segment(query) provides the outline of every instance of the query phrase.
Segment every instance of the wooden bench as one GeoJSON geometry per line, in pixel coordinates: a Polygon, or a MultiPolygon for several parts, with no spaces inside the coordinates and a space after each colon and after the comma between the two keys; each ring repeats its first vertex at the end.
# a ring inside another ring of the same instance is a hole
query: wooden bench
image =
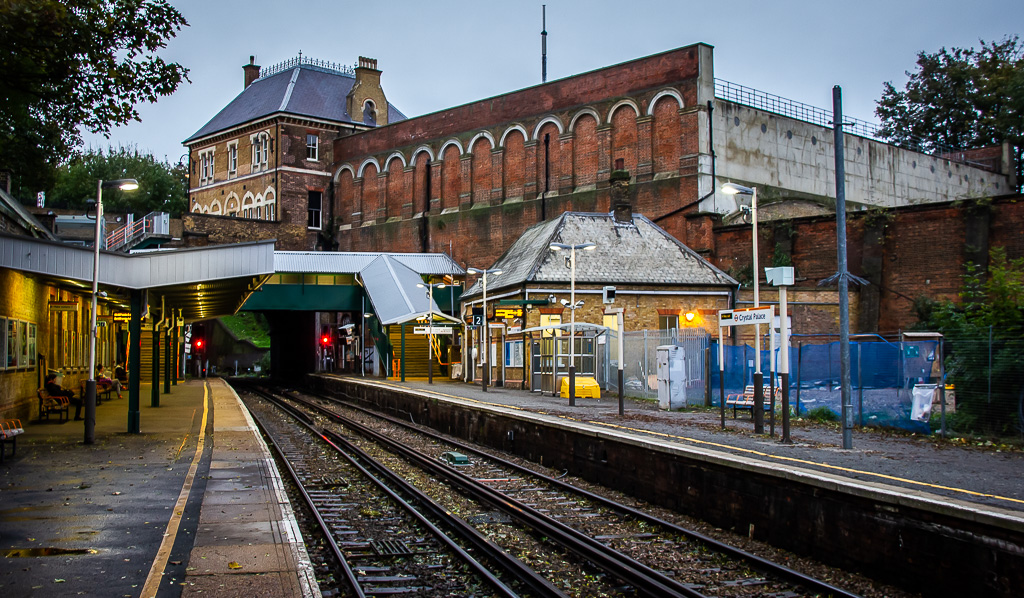
{"type": "Polygon", "coordinates": [[[44,387],[37,389],[37,395],[39,399],[39,406],[40,420],[47,419],[51,413],[56,413],[59,417],[61,421],[66,421],[69,417],[69,409],[70,403],[67,397],[59,396],[51,396],[44,387]]]}
{"type": "MultiPolygon", "coordinates": [[[[101,396],[103,400],[111,400],[111,395],[114,389],[112,385],[103,386],[98,381],[96,384],[96,401],[98,406],[101,402],[101,396]]],[[[78,396],[82,397],[84,402],[86,395],[86,381],[82,381],[80,384],[80,392],[78,396]]]]}
{"type": "Polygon", "coordinates": [[[0,421],[0,462],[4,460],[5,445],[9,442],[12,446],[12,457],[16,454],[16,438],[23,433],[24,429],[19,419],[12,419],[0,421]]]}
{"type": "MultiPolygon", "coordinates": [[[[742,393],[734,393],[726,395],[725,406],[733,408],[734,414],[734,419],[736,419],[738,409],[748,409],[753,411],[755,396],[755,387],[752,385],[747,385],[742,393]]],[[[771,410],[771,390],[770,386],[763,386],[763,404],[765,411],[771,410]]],[[[781,400],[781,388],[776,388],[776,404],[781,400]]]]}

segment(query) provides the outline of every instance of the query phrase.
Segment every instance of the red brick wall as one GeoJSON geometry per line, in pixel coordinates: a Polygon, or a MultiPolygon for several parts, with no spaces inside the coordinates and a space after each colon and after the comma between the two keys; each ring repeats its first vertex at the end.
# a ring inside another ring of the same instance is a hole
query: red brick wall
{"type": "Polygon", "coordinates": [[[442,210],[459,206],[459,196],[462,188],[460,154],[458,148],[451,144],[445,151],[441,159],[444,161],[442,168],[443,186],[441,206],[442,210]]]}
{"type": "MultiPolygon", "coordinates": [[[[877,332],[890,333],[907,328],[918,321],[912,305],[917,297],[926,297],[936,300],[958,300],[968,249],[979,241],[968,238],[965,225],[975,207],[961,203],[946,203],[849,214],[847,223],[848,267],[851,273],[863,277],[870,277],[864,269],[864,259],[880,256],[881,270],[879,274],[877,332]],[[883,233],[881,246],[865,246],[865,229],[873,226],[882,226],[883,233]]],[[[813,217],[790,220],[786,225],[792,227],[792,261],[796,269],[797,289],[815,289],[819,281],[836,273],[837,249],[834,218],[813,217]]],[[[1024,217],[1024,202],[1019,197],[994,201],[989,215],[988,248],[1003,247],[1010,259],[1024,257],[1024,236],[1020,232],[1024,217]]],[[[745,224],[715,228],[713,238],[713,250],[707,255],[717,266],[735,276],[751,265],[751,225],[745,224]]],[[[762,269],[771,265],[775,252],[773,227],[778,223],[760,222],[759,249],[762,289],[766,288],[762,269]]],[[[838,311],[824,307],[814,309],[814,319],[808,315],[802,325],[810,327],[806,332],[817,333],[836,331],[835,322],[828,323],[828,314],[838,311]]],[[[860,293],[856,284],[850,284],[851,293],[860,293]]],[[[823,288],[834,290],[834,285],[823,288]]],[[[695,235],[701,229],[694,227],[695,235]]]]}
{"type": "MultiPolygon", "coordinates": [[[[653,89],[686,82],[692,83],[699,73],[698,44],[597,70],[588,73],[457,107],[340,139],[336,147],[335,161],[342,162],[399,147],[458,135],[464,132],[493,126],[497,123],[510,123],[532,118],[538,114],[557,112],[604,101],[610,98],[631,96],[653,89]]],[[[694,105],[696,98],[684,94],[688,105],[694,105]]]]}
{"type": "Polygon", "coordinates": [[[575,124],[574,152],[575,156],[574,173],[577,186],[588,186],[597,184],[598,155],[597,122],[591,115],[585,115],[578,119],[575,124]]]}

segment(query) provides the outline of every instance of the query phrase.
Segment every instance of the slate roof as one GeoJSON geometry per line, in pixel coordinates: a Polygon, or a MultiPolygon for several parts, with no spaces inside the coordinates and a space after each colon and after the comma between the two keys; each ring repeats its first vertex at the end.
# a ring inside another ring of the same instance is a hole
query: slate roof
{"type": "MultiPolygon", "coordinates": [[[[488,275],[488,294],[510,287],[520,287],[525,283],[556,283],[569,285],[571,274],[565,263],[566,251],[555,252],[548,248],[551,242],[575,245],[590,242],[598,245],[593,251],[576,251],[576,284],[617,284],[736,287],[738,282],[640,214],[633,214],[631,224],[616,223],[610,213],[591,213],[565,212],[560,217],[531,227],[490,267],[502,270],[502,275],[488,275]]],[[[463,299],[483,293],[479,278],[463,295],[463,299]]]]}
{"type": "MultiPolygon", "coordinates": [[[[349,74],[308,64],[301,64],[294,67],[257,80],[244,90],[199,130],[183,142],[187,144],[197,139],[279,112],[345,123],[363,124],[353,120],[346,110],[346,98],[356,79],[349,74]]],[[[388,122],[405,120],[406,116],[388,102],[388,122]]]]}

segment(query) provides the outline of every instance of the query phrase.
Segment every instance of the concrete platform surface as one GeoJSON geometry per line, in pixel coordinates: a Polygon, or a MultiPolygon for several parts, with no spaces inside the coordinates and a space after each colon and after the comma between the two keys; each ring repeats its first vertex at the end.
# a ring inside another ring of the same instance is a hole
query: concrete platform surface
{"type": "Polygon", "coordinates": [[[150,386],[142,385],[141,434],[127,434],[127,398],[103,402],[97,409],[95,443],[85,446],[83,422],[30,421],[18,441],[17,453],[0,464],[0,596],[94,596],[129,597],[226,596],[320,596],[274,462],[233,391],[221,379],[181,382],[160,398],[160,407],[149,407],[150,386]]]}

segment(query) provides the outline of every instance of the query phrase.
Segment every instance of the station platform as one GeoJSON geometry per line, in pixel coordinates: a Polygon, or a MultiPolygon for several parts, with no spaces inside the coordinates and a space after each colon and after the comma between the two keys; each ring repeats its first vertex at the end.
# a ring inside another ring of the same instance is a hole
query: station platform
{"type": "Polygon", "coordinates": [[[18,440],[16,456],[8,454],[0,468],[0,555],[0,593],[10,596],[242,596],[320,597],[291,508],[270,455],[246,410],[224,380],[211,378],[180,383],[160,397],[160,407],[149,407],[150,386],[142,385],[141,434],[127,434],[127,398],[104,401],[97,409],[94,445],[83,445],[84,429],[82,421],[29,421],[18,440]]]}
{"type": "Polygon", "coordinates": [[[634,436],[641,442],[668,443],[724,454],[768,467],[795,467],[869,486],[877,484],[901,488],[910,493],[970,504],[983,509],[1024,518],[1024,451],[1017,447],[950,440],[869,427],[852,430],[852,449],[843,449],[840,426],[794,419],[791,431],[792,444],[781,444],[781,415],[776,418],[774,436],[770,435],[769,417],[765,415],[765,434],[755,434],[749,412],[733,420],[731,409],[727,410],[724,430],[718,409],[660,410],[657,400],[624,399],[624,415],[619,415],[617,393],[602,392],[599,398],[577,398],[576,406],[569,406],[566,398],[545,393],[491,386],[485,391],[479,385],[435,377],[433,385],[424,380],[397,381],[355,377],[351,379],[436,395],[442,399],[465,401],[468,406],[503,408],[535,414],[567,426],[595,426],[615,435],[634,436]]]}

